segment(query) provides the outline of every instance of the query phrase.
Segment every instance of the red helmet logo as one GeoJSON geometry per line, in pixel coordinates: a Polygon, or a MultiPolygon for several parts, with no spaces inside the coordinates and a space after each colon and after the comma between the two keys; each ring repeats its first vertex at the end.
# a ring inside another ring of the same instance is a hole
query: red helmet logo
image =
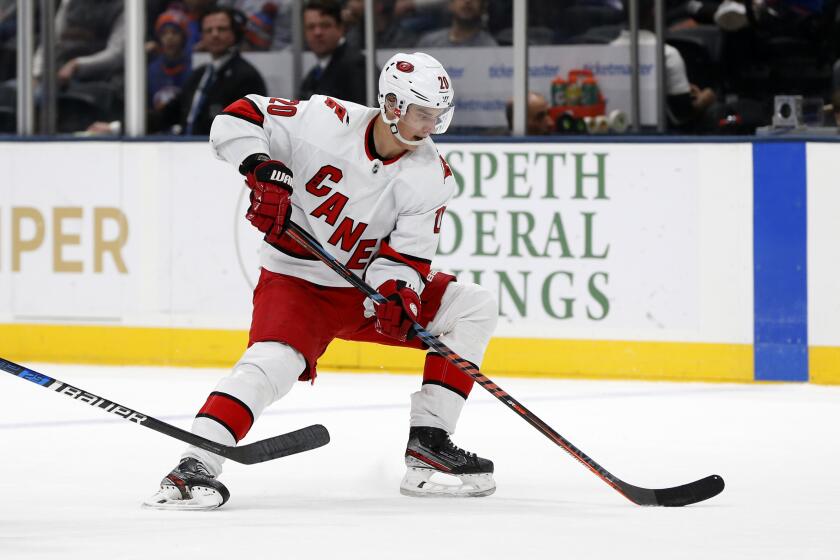
{"type": "Polygon", "coordinates": [[[404,61],[400,61],[396,63],[396,67],[400,72],[410,73],[414,71],[414,67],[411,63],[404,61]]]}

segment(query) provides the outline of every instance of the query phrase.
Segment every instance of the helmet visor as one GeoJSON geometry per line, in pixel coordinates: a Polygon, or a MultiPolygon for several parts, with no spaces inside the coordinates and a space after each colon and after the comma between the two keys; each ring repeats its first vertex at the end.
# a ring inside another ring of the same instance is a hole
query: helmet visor
{"type": "Polygon", "coordinates": [[[442,134],[447,130],[453,115],[453,107],[437,108],[426,107],[414,104],[410,104],[405,113],[400,118],[406,124],[417,130],[429,130],[431,134],[442,134]]]}

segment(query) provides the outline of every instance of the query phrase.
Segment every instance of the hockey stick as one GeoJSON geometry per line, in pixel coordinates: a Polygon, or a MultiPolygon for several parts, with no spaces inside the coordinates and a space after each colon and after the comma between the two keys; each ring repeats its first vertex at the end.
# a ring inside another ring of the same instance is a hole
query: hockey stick
{"type": "Polygon", "coordinates": [[[321,425],[313,425],[291,432],[238,447],[222,445],[133,410],[33,370],[0,358],[0,370],[49,389],[89,405],[112,413],[120,417],[218,455],[243,464],[254,464],[314,449],[327,444],[331,440],[327,429],[321,425]]]}
{"type": "MultiPolygon", "coordinates": [[[[696,481],[676,487],[660,489],[650,489],[638,487],[625,482],[613,475],[584,453],[484,375],[472,364],[458,355],[436,337],[424,329],[419,323],[415,322],[412,327],[417,336],[428,346],[441,355],[460,370],[471,377],[514,412],[567,452],[610,486],[635,504],[646,506],[662,506],[671,507],[688,505],[714,497],[724,489],[724,480],[718,475],[712,475],[696,481]]],[[[286,234],[358,289],[377,304],[387,303],[386,299],[369,285],[339,262],[319,244],[319,242],[293,222],[289,222],[286,234]]]]}

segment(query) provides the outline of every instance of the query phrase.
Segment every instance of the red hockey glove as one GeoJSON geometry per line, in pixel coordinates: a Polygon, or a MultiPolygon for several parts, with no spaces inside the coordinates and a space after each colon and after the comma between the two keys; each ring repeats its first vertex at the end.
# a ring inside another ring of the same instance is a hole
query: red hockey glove
{"type": "Polygon", "coordinates": [[[251,203],[245,217],[260,231],[266,233],[265,239],[270,243],[276,243],[280,240],[290,216],[292,208],[290,198],[293,191],[292,180],[292,171],[281,162],[274,160],[267,160],[256,165],[246,173],[246,182],[251,191],[250,199],[251,203]]]}
{"type": "Polygon", "coordinates": [[[392,279],[385,282],[378,288],[378,292],[387,299],[387,303],[375,305],[375,328],[381,334],[402,341],[413,338],[416,334],[411,329],[413,322],[417,321],[421,307],[421,301],[419,295],[406,285],[405,281],[397,281],[392,279]]]}

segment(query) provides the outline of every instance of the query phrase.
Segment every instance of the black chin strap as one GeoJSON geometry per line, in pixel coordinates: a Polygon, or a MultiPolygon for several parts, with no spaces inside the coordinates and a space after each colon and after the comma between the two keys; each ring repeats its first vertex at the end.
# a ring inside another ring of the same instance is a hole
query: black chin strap
{"type": "Polygon", "coordinates": [[[369,133],[366,139],[368,150],[374,159],[378,159],[382,161],[386,160],[388,158],[383,157],[376,149],[374,138],[374,132],[375,126],[371,126],[369,133]]]}

